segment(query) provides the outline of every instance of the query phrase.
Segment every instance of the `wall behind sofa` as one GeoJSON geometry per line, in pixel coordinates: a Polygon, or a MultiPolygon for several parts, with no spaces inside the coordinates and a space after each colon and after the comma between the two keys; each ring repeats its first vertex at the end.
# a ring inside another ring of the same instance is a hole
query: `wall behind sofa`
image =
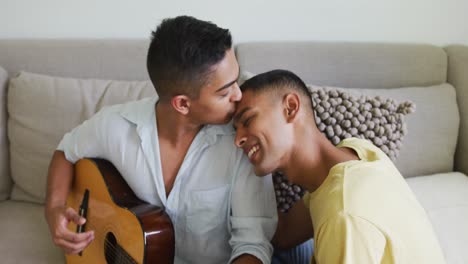
{"type": "Polygon", "coordinates": [[[215,0],[182,1],[178,0],[53,0],[0,0],[0,38],[146,38],[154,27],[162,18],[184,14],[188,14],[204,19],[213,21],[220,25],[231,29],[237,42],[272,40],[371,41],[378,42],[412,42],[429,43],[442,45],[455,43],[468,44],[468,17],[465,12],[468,8],[468,0],[380,0],[292,0],[288,1],[248,0],[223,1],[215,0]]]}

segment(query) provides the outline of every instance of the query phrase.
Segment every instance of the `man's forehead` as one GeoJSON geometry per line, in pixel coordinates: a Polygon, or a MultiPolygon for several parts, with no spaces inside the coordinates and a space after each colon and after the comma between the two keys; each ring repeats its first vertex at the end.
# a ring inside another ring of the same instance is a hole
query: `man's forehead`
{"type": "Polygon", "coordinates": [[[251,107],[250,106],[246,106],[241,104],[239,104],[233,118],[234,123],[237,123],[245,113],[251,109],[251,107]]]}
{"type": "Polygon", "coordinates": [[[249,90],[245,91],[242,91],[242,96],[240,101],[236,103],[236,112],[241,112],[239,111],[243,109],[241,108],[250,107],[254,104],[255,100],[255,93],[249,90]]]}

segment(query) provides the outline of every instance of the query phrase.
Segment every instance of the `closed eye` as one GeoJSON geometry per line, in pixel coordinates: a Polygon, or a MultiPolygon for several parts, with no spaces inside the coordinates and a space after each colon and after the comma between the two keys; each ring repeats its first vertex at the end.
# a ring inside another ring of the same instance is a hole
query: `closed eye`
{"type": "Polygon", "coordinates": [[[232,88],[231,90],[231,87],[227,87],[223,89],[218,91],[218,95],[222,98],[224,98],[228,96],[231,92],[232,88]]]}
{"type": "Polygon", "coordinates": [[[243,126],[245,127],[249,127],[248,126],[250,123],[253,117],[254,116],[251,116],[247,118],[243,121],[243,126]]]}

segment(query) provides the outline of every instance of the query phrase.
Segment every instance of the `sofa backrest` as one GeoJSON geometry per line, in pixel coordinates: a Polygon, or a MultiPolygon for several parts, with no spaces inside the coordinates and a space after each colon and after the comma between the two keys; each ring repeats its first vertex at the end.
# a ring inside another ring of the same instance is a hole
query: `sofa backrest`
{"type": "Polygon", "coordinates": [[[31,72],[63,77],[108,79],[117,80],[147,80],[148,76],[146,70],[146,55],[149,42],[146,40],[119,40],[114,40],[0,40],[0,66],[6,69],[10,76],[14,76],[21,71],[31,72]]]}
{"type": "Polygon", "coordinates": [[[416,105],[416,111],[406,117],[408,132],[403,140],[403,144],[395,164],[405,177],[418,176],[452,171],[460,121],[454,87],[447,83],[447,56],[443,48],[430,45],[407,44],[337,43],[303,42],[245,43],[236,45],[236,53],[241,69],[255,74],[278,68],[291,70],[300,76],[308,85],[331,86],[345,88],[365,88],[364,93],[374,96],[378,95],[399,101],[412,100],[416,105]]]}
{"type": "Polygon", "coordinates": [[[442,48],[429,45],[403,44],[338,43],[302,42],[284,42],[260,43],[243,43],[236,46],[236,53],[241,69],[256,73],[278,68],[288,69],[296,73],[308,84],[344,87],[369,88],[373,89],[436,85],[447,82],[447,56],[442,48]]]}
{"type": "MultiPolygon", "coordinates": [[[[453,161],[457,138],[459,119],[457,105],[444,107],[442,114],[428,108],[434,105],[441,104],[445,106],[456,100],[453,88],[447,84],[447,56],[442,48],[427,45],[390,44],[338,43],[302,43],[255,43],[237,44],[236,51],[241,69],[256,73],[276,68],[287,68],[299,74],[308,84],[377,89],[374,93],[384,93],[399,100],[410,99],[416,101],[416,114],[426,113],[421,118],[412,114],[408,116],[409,133],[404,142],[412,142],[414,138],[422,135],[421,139],[433,139],[442,134],[453,141],[437,140],[437,144],[430,149],[444,147],[438,151],[431,151],[419,145],[416,139],[409,149],[419,149],[418,156],[411,158],[411,151],[402,149],[397,165],[404,173],[405,177],[453,170],[453,161]],[[431,130],[432,134],[424,135],[424,125],[414,132],[413,127],[429,121],[439,122],[431,130]],[[388,93],[383,90],[394,87],[414,87],[402,94],[391,88],[388,93]],[[421,85],[427,92],[422,98],[417,91],[421,85]],[[437,114],[449,117],[432,120],[430,116],[437,114]],[[429,159],[434,164],[424,164],[429,159]]],[[[11,162],[9,158],[8,139],[5,128],[7,91],[4,79],[7,71],[10,78],[19,72],[24,71],[62,77],[109,80],[148,80],[145,66],[148,40],[0,40],[0,66],[5,68],[6,72],[0,70],[0,90],[2,94],[0,120],[0,200],[10,195],[11,179],[9,173],[11,162]]],[[[42,202],[42,195],[17,187],[17,193],[23,189],[26,195],[33,195],[32,199],[42,202]]],[[[29,172],[45,174],[45,168],[39,172],[35,171],[29,172]]],[[[33,187],[45,190],[45,186],[33,187]]]]}

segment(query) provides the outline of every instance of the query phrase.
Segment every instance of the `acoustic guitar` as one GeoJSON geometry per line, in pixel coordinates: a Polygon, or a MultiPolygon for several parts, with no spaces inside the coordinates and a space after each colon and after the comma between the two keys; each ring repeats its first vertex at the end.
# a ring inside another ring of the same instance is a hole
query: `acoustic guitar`
{"type": "Polygon", "coordinates": [[[80,226],[70,223],[69,229],[78,232],[89,230],[94,230],[95,238],[88,247],[83,250],[79,255],[66,255],[67,263],[159,263],[164,264],[173,263],[174,255],[174,233],[172,224],[168,216],[162,208],[148,204],[138,199],[128,186],[115,167],[109,162],[101,159],[81,159],[75,166],[75,174],[72,188],[67,200],[69,206],[79,211],[87,220],[85,226],[80,226]]]}

